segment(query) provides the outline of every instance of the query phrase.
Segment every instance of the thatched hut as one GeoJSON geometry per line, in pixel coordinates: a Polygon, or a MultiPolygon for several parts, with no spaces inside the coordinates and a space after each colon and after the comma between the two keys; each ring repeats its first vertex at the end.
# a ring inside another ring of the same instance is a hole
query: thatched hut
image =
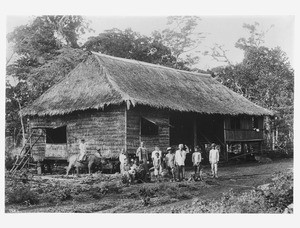
{"type": "Polygon", "coordinates": [[[247,143],[254,142],[261,143],[263,139],[263,117],[274,113],[251,102],[244,97],[224,86],[209,75],[183,71],[138,61],[119,58],[96,53],[92,53],[87,60],[78,65],[68,76],[47,91],[22,112],[30,118],[30,129],[40,129],[41,136],[33,150],[34,158],[38,160],[49,159],[64,159],[73,153],[78,153],[78,141],[84,137],[88,146],[88,151],[94,152],[96,147],[100,147],[104,156],[109,157],[117,157],[121,148],[125,148],[129,154],[135,152],[140,142],[144,141],[146,147],[151,151],[157,144],[163,151],[168,146],[183,143],[193,147],[197,145],[205,147],[208,143],[214,142],[222,146],[222,158],[227,159],[228,146],[233,143],[247,143]]]}

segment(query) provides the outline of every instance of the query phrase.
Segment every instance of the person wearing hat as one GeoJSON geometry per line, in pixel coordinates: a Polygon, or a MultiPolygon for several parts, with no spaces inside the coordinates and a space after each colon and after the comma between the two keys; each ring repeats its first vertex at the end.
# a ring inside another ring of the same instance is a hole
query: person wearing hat
{"type": "Polygon", "coordinates": [[[201,165],[202,157],[200,151],[198,147],[195,147],[194,152],[192,155],[192,161],[194,169],[194,176],[195,180],[199,180],[198,179],[202,180],[202,176],[201,165]]]}
{"type": "Polygon", "coordinates": [[[79,145],[79,148],[80,152],[78,158],[77,162],[78,160],[78,162],[82,162],[84,161],[86,157],[86,153],[87,151],[86,146],[85,139],[81,139],[81,141],[79,145]]]}
{"type": "Polygon", "coordinates": [[[175,180],[175,155],[176,154],[172,153],[172,148],[170,147],[167,148],[167,153],[165,157],[165,161],[169,174],[173,175],[172,176],[172,180],[175,180]]]}
{"type": "Polygon", "coordinates": [[[219,159],[219,150],[216,149],[216,144],[214,143],[212,143],[212,148],[209,153],[209,161],[211,165],[211,169],[213,178],[218,178],[217,172],[219,159]]]}

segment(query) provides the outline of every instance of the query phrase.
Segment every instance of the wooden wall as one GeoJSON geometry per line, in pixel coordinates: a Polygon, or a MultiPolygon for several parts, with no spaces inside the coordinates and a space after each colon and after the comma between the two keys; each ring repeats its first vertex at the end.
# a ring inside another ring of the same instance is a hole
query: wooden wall
{"type": "MultiPolygon", "coordinates": [[[[243,116],[238,116],[239,120],[240,118],[240,129],[244,129],[243,130],[247,129],[252,130],[252,116],[246,116],[242,115],[243,116]]],[[[232,118],[232,117],[227,116],[225,119],[225,129],[228,130],[232,130],[230,129],[231,127],[230,122],[232,118]]],[[[254,118],[257,118],[258,120],[258,127],[259,129],[263,129],[263,118],[262,116],[258,116],[254,118]]]]}
{"type": "MultiPolygon", "coordinates": [[[[94,110],[75,112],[71,114],[67,115],[58,116],[36,117],[31,118],[30,123],[30,127],[39,126],[47,126],[56,127],[66,125],[67,137],[67,149],[68,155],[79,153],[79,144],[81,139],[84,138],[87,144],[87,151],[93,153],[95,152],[97,147],[100,147],[102,155],[106,157],[118,157],[121,148],[125,148],[125,108],[124,104],[119,106],[110,106],[102,110],[94,110]]],[[[42,159],[44,158],[45,154],[46,143],[44,134],[37,145],[33,149],[33,153],[34,157],[42,159]]],[[[34,141],[35,137],[31,140],[34,141]]]]}
{"type": "Polygon", "coordinates": [[[129,154],[134,154],[139,146],[141,141],[143,141],[145,146],[148,150],[148,152],[152,152],[155,146],[159,146],[162,151],[165,151],[169,144],[169,126],[159,126],[158,132],[158,136],[142,136],[140,133],[140,121],[141,117],[147,117],[152,118],[150,117],[158,118],[165,121],[169,122],[169,113],[167,110],[159,109],[155,109],[150,107],[144,106],[135,106],[137,107],[132,107],[128,110],[126,114],[127,118],[126,123],[127,121],[127,150],[129,154]]]}
{"type": "MultiPolygon", "coordinates": [[[[35,143],[32,149],[32,154],[34,159],[37,161],[43,160],[45,154],[46,146],[46,136],[45,132],[41,129],[33,129],[35,130],[31,130],[30,134],[31,133],[33,134],[31,140],[31,144],[35,143]]],[[[31,122],[30,120],[30,126],[31,126],[35,123],[36,123],[35,121],[31,122]]]]}
{"type": "Polygon", "coordinates": [[[258,120],[258,127],[259,131],[255,131],[253,128],[252,123],[252,116],[239,116],[240,122],[240,129],[231,129],[230,120],[231,122],[231,117],[226,117],[225,120],[225,133],[226,141],[248,141],[259,140],[263,140],[263,117],[260,116],[255,118],[259,119],[258,120]]]}

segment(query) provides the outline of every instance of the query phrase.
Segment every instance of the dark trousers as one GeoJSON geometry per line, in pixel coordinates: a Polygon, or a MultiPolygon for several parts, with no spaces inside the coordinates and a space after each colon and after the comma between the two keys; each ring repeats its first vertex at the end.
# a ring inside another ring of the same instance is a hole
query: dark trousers
{"type": "Polygon", "coordinates": [[[201,165],[201,164],[197,165],[194,165],[194,172],[195,176],[199,176],[200,175],[201,165]]]}
{"type": "Polygon", "coordinates": [[[178,175],[177,176],[179,181],[183,180],[185,177],[185,168],[182,164],[181,166],[177,166],[177,173],[178,175]]]}

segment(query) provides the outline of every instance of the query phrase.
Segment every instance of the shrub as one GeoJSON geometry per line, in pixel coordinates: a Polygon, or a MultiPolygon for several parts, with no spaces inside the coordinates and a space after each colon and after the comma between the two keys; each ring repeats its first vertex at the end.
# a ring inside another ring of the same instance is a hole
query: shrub
{"type": "Polygon", "coordinates": [[[292,173],[286,174],[280,173],[276,173],[274,176],[273,181],[267,188],[263,190],[263,194],[266,200],[267,207],[270,208],[278,210],[281,212],[289,205],[294,202],[293,201],[293,175],[292,173]]]}
{"type": "MultiPolygon", "coordinates": [[[[274,175],[273,181],[269,184],[259,188],[249,191],[242,193],[243,194],[236,193],[231,190],[223,194],[220,200],[211,201],[205,200],[195,199],[191,205],[184,206],[177,208],[173,208],[172,213],[182,213],[180,212],[189,213],[283,213],[289,205],[293,203],[293,173],[286,174],[278,173],[274,175]]],[[[178,197],[185,192],[180,193],[178,190],[178,194],[172,197],[178,197]]],[[[175,194],[174,192],[168,190],[168,194],[175,194]]],[[[183,195],[183,197],[189,197],[187,196],[183,195]]]]}
{"type": "Polygon", "coordinates": [[[13,166],[16,160],[17,159],[8,153],[6,153],[5,156],[5,166],[6,170],[8,170],[12,169],[13,166]]]}
{"type": "Polygon", "coordinates": [[[121,186],[117,185],[119,184],[115,182],[104,182],[100,185],[101,191],[103,194],[110,193],[121,193],[122,191],[122,190],[121,186]]]}
{"type": "Polygon", "coordinates": [[[39,196],[37,192],[31,191],[30,186],[26,184],[20,183],[21,184],[17,184],[9,188],[7,188],[5,193],[6,195],[6,203],[9,204],[25,204],[29,205],[38,204],[39,202],[39,196]]]}

